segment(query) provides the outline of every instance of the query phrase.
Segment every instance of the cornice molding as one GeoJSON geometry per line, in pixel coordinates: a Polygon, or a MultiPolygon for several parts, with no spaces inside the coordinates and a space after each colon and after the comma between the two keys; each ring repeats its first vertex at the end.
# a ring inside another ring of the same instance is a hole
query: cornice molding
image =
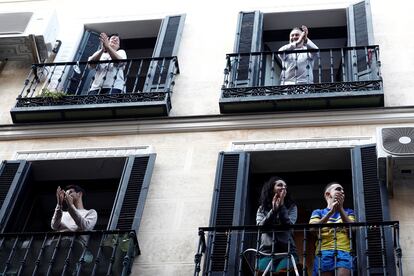
{"type": "Polygon", "coordinates": [[[257,114],[189,116],[160,118],[153,118],[134,120],[101,121],[97,122],[83,122],[17,125],[0,125],[0,141],[42,138],[56,138],[90,136],[99,136],[122,135],[175,133],[237,130],[300,127],[310,127],[383,124],[407,124],[414,123],[414,107],[403,107],[399,108],[379,108],[371,109],[318,111],[304,112],[257,114]]]}

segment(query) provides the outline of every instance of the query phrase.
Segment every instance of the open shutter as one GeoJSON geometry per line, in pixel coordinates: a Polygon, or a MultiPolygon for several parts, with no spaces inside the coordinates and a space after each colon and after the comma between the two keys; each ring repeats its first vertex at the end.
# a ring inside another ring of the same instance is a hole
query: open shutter
{"type": "MultiPolygon", "coordinates": [[[[260,52],[262,48],[263,18],[263,14],[259,11],[254,11],[250,12],[240,12],[239,14],[237,30],[234,51],[236,53],[243,53],[260,52]]],[[[258,84],[259,80],[259,56],[241,56],[232,66],[236,86],[254,86],[258,84]]]]}
{"type": "MultiPolygon", "coordinates": [[[[374,44],[372,19],[369,0],[366,0],[349,6],[347,10],[348,36],[348,46],[368,46],[374,44]]],[[[371,76],[372,72],[376,72],[372,67],[376,65],[376,53],[372,52],[368,53],[368,58],[366,51],[361,49],[356,51],[353,53],[347,53],[349,62],[348,70],[349,74],[353,74],[348,78],[354,81],[368,80],[376,76],[371,76]],[[367,65],[367,58],[371,65],[371,70],[370,71],[367,65]]]]}
{"type": "Polygon", "coordinates": [[[16,199],[20,191],[26,180],[29,170],[30,166],[27,161],[3,161],[0,166],[0,231],[3,232],[7,224],[11,211],[16,203],[16,199]]]}
{"type": "MultiPolygon", "coordinates": [[[[381,222],[385,220],[389,220],[388,201],[385,182],[379,180],[378,175],[376,149],[375,145],[357,147],[352,150],[352,165],[353,183],[354,205],[357,222],[381,222]]],[[[383,266],[382,245],[380,229],[367,229],[367,235],[363,229],[357,232],[356,246],[357,250],[359,275],[377,275],[376,273],[383,275],[383,266]]],[[[393,245],[390,231],[385,230],[385,240],[386,264],[387,275],[395,275],[395,267],[393,255],[393,245]]]]}
{"type": "MultiPolygon", "coordinates": [[[[174,16],[167,16],[162,22],[152,57],[172,57],[177,55],[185,20],[185,15],[178,15],[174,16]]],[[[150,63],[149,69],[144,88],[145,92],[157,92],[169,89],[167,86],[168,81],[167,78],[173,67],[173,62],[170,60],[155,60],[150,63]]]]}
{"type": "MultiPolygon", "coordinates": [[[[93,70],[91,70],[84,65],[79,65],[79,73],[75,72],[75,70],[71,66],[64,86],[67,94],[74,94],[81,95],[87,93],[92,81],[94,74],[93,70]]],[[[74,61],[87,61],[89,56],[90,56],[98,50],[100,45],[99,33],[87,30],[84,33],[75,56],[74,61]]]]}
{"type": "Polygon", "coordinates": [[[116,197],[110,220],[108,224],[108,230],[134,230],[138,231],[150,182],[155,161],[155,154],[149,154],[151,155],[133,156],[127,158],[116,197]]]}
{"type": "MultiPolygon", "coordinates": [[[[248,177],[249,159],[248,153],[227,153],[221,152],[219,156],[217,168],[215,184],[210,221],[210,226],[233,226],[242,225],[244,220],[244,214],[246,199],[246,194],[248,177]]],[[[209,236],[208,247],[206,255],[208,259],[205,264],[209,266],[204,269],[212,272],[210,275],[222,275],[225,268],[227,241],[227,235],[218,233],[214,236],[209,236]]],[[[230,246],[228,253],[227,275],[235,275],[238,267],[238,259],[240,248],[240,236],[234,234],[231,237],[230,246]]]]}

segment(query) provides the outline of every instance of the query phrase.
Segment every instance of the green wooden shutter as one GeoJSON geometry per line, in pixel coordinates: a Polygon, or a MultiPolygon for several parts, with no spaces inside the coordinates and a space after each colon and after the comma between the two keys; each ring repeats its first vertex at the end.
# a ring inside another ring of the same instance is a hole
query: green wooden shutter
{"type": "MultiPolygon", "coordinates": [[[[68,94],[75,94],[77,90],[77,95],[87,94],[88,90],[91,85],[92,79],[94,75],[94,70],[87,69],[85,65],[79,65],[79,67],[81,74],[76,73],[71,66],[64,86],[65,90],[68,94]],[[86,70],[86,72],[83,74],[83,70],[86,70]],[[82,75],[83,75],[83,79],[81,81],[82,75]]],[[[99,36],[100,34],[92,31],[86,30],[83,35],[75,56],[74,61],[88,61],[88,58],[99,49],[100,43],[99,36]]]]}
{"type": "MultiPolygon", "coordinates": [[[[246,200],[246,194],[248,177],[249,157],[248,153],[225,153],[223,152],[219,154],[214,191],[210,221],[210,226],[234,226],[243,225],[246,200]]],[[[205,267],[205,270],[211,270],[212,275],[222,275],[225,268],[225,259],[227,240],[227,236],[223,234],[216,234],[214,238],[210,236],[208,241],[207,258],[206,264],[210,267],[205,267]]],[[[235,275],[238,265],[238,259],[240,248],[240,244],[239,235],[232,235],[230,245],[227,271],[227,275],[235,275]]]]}
{"type": "MultiPolygon", "coordinates": [[[[348,46],[366,46],[374,44],[373,30],[372,23],[372,19],[369,0],[366,0],[349,6],[347,10],[348,32],[348,46]]],[[[367,66],[365,50],[358,50],[354,53],[347,53],[350,64],[348,65],[350,77],[349,77],[355,81],[366,80],[375,76],[370,74],[377,71],[372,67],[376,66],[375,53],[372,57],[372,64],[370,72],[367,66]],[[353,70],[357,70],[356,78],[354,72],[353,70]],[[354,68],[353,64],[358,65],[354,68]]]]}
{"type": "MultiPolygon", "coordinates": [[[[376,147],[374,145],[358,147],[352,149],[352,163],[353,183],[354,205],[357,221],[362,222],[380,222],[385,220],[389,220],[388,201],[385,182],[379,180],[378,174],[377,163],[376,147]]],[[[366,275],[366,269],[369,265],[371,275],[378,275],[374,273],[383,274],[383,264],[380,231],[379,229],[368,229],[367,236],[363,230],[357,231],[356,243],[357,249],[359,275],[366,275]],[[368,255],[368,264],[365,256],[368,255]]],[[[393,255],[393,246],[390,232],[386,230],[385,235],[386,264],[389,275],[395,275],[395,265],[393,255]]]]}
{"type": "MultiPolygon", "coordinates": [[[[162,22],[152,57],[172,57],[177,55],[185,20],[185,15],[178,15],[174,16],[167,16],[162,22]]],[[[170,61],[163,62],[162,60],[159,61],[151,61],[144,87],[144,92],[163,91],[170,88],[166,86],[167,82],[168,72],[172,70],[173,63],[170,61]]]]}
{"type": "MultiPolygon", "coordinates": [[[[250,12],[240,12],[239,14],[236,38],[234,48],[234,53],[243,53],[260,52],[262,48],[263,18],[263,14],[259,11],[254,11],[250,12]]],[[[233,74],[238,74],[234,77],[236,86],[254,86],[258,84],[259,80],[258,78],[259,74],[259,56],[249,57],[248,55],[237,60],[232,66],[234,66],[233,74]]]]}
{"type": "Polygon", "coordinates": [[[30,164],[26,161],[3,161],[0,166],[0,231],[3,232],[8,222],[11,211],[16,203],[16,199],[20,191],[26,180],[30,168],[30,164]]]}
{"type": "Polygon", "coordinates": [[[108,230],[134,230],[138,231],[150,182],[155,161],[155,154],[149,154],[151,155],[133,156],[127,158],[114,204],[111,214],[110,220],[108,224],[108,230]]]}

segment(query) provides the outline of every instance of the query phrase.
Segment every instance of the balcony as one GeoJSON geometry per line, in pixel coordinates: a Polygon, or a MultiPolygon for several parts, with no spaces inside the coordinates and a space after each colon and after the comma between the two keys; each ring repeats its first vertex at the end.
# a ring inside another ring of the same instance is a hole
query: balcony
{"type": "Polygon", "coordinates": [[[379,46],[363,46],[353,47],[275,52],[262,52],[227,54],[227,66],[224,71],[224,81],[220,101],[220,113],[262,112],[277,111],[291,111],[321,109],[379,107],[384,106],[382,79],[380,72],[379,46]],[[293,74],[287,83],[287,73],[285,66],[282,66],[281,59],[289,55],[296,57],[301,53],[306,53],[313,56],[313,64],[309,60],[305,70],[308,77],[300,80],[297,74],[298,70],[297,61],[293,74]]]}
{"type": "Polygon", "coordinates": [[[160,116],[167,116],[171,108],[171,97],[175,76],[179,71],[177,57],[161,57],[159,58],[150,58],[130,59],[118,61],[76,62],[33,64],[32,68],[17,99],[17,103],[11,110],[12,119],[14,123],[19,123],[105,119],[130,118],[160,116]],[[92,94],[90,90],[95,79],[96,69],[99,65],[104,71],[102,81],[110,84],[106,91],[100,87],[92,94]],[[113,89],[119,81],[119,70],[124,74],[124,82],[120,93],[113,89]],[[107,73],[110,66],[114,67],[116,71],[112,76],[107,73]]]}
{"type": "MultiPolygon", "coordinates": [[[[261,275],[263,270],[259,271],[258,264],[260,253],[258,253],[262,233],[267,233],[275,239],[276,233],[292,231],[296,244],[298,259],[296,264],[297,274],[294,270],[276,273],[272,275],[312,275],[313,261],[315,253],[320,249],[322,228],[330,228],[336,249],[337,234],[341,231],[348,234],[351,246],[351,255],[356,259],[350,275],[403,275],[401,259],[402,254],[399,242],[399,222],[392,222],[366,223],[314,224],[267,226],[237,226],[203,227],[199,228],[199,242],[197,252],[195,256],[195,265],[194,276],[198,276],[203,269],[202,275],[239,276],[261,275]]],[[[273,245],[272,252],[268,254],[271,258],[278,256],[273,245]]],[[[289,243],[288,248],[292,248],[289,243]]]]}
{"type": "Polygon", "coordinates": [[[140,253],[135,232],[119,231],[92,231],[94,232],[56,233],[34,233],[0,234],[0,275],[129,275],[131,267],[134,257],[140,253]]]}

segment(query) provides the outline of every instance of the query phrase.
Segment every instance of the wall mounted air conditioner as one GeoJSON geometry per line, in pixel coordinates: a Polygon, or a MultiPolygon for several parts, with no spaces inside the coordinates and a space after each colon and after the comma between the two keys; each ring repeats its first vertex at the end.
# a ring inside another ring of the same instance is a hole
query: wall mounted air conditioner
{"type": "Polygon", "coordinates": [[[393,196],[393,183],[396,181],[414,180],[414,127],[386,127],[386,128],[377,128],[377,146],[378,168],[380,180],[386,181],[387,187],[390,195],[393,196]]]}
{"type": "Polygon", "coordinates": [[[17,60],[23,60],[36,63],[45,61],[50,55],[56,40],[59,27],[56,12],[49,10],[43,10],[45,11],[6,13],[0,13],[0,59],[17,60]]]}

